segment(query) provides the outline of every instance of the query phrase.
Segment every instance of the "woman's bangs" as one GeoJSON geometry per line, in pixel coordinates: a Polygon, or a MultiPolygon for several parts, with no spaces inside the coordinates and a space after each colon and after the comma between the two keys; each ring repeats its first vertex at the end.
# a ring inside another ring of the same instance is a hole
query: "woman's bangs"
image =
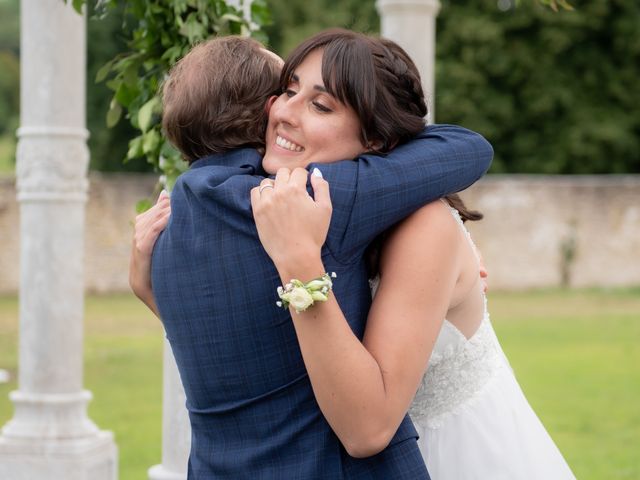
{"type": "Polygon", "coordinates": [[[350,71],[346,57],[346,49],[342,48],[336,42],[327,46],[324,50],[322,64],[322,77],[324,85],[328,92],[343,104],[347,105],[351,105],[351,99],[349,94],[352,89],[350,83],[350,71]]]}
{"type": "Polygon", "coordinates": [[[360,41],[353,39],[339,39],[326,46],[324,50],[322,66],[322,77],[327,91],[342,103],[356,109],[361,102],[361,96],[366,95],[370,88],[364,78],[373,79],[371,68],[371,54],[369,48],[360,41]]]}

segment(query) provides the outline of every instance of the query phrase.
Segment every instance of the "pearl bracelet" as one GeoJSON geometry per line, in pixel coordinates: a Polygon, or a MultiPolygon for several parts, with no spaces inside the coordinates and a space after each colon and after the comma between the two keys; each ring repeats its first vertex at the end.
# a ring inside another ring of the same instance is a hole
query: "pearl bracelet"
{"type": "Polygon", "coordinates": [[[317,301],[323,302],[328,300],[328,296],[332,288],[332,279],[337,277],[336,272],[326,273],[321,276],[306,283],[296,279],[292,279],[284,287],[279,286],[277,290],[280,301],[276,302],[277,306],[287,309],[291,306],[298,313],[304,311],[311,306],[317,301]]]}

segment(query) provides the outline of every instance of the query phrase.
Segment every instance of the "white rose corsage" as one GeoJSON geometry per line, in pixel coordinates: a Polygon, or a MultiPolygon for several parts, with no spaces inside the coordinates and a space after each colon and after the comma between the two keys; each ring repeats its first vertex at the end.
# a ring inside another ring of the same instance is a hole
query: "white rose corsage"
{"type": "Polygon", "coordinates": [[[317,301],[323,302],[327,301],[329,294],[332,289],[332,278],[336,278],[336,272],[326,273],[321,276],[306,283],[304,283],[297,279],[293,279],[283,287],[278,287],[277,292],[280,299],[276,304],[280,307],[287,309],[291,306],[298,313],[304,311],[317,301]]]}

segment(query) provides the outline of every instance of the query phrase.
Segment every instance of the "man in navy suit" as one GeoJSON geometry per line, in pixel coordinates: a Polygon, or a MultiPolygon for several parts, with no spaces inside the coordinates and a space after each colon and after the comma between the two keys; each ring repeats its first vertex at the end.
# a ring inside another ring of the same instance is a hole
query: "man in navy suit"
{"type": "MultiPolygon", "coordinates": [[[[153,295],[177,363],[186,394],[192,432],[189,478],[208,479],[429,479],[415,440],[418,435],[406,416],[388,447],[373,457],[357,459],[348,455],[324,418],[316,402],[288,312],[275,306],[278,273],[259,242],[251,211],[250,192],[266,175],[261,166],[261,156],[254,148],[262,137],[253,126],[265,124],[264,105],[273,82],[277,80],[279,64],[247,39],[219,39],[197,47],[175,68],[164,87],[164,124],[167,135],[192,165],[178,180],[171,196],[171,218],[153,250],[152,273],[153,295]],[[211,63],[227,75],[217,75],[217,83],[203,80],[211,63]],[[231,123],[235,135],[219,135],[231,123]],[[260,77],[261,88],[256,88],[256,77],[260,77]],[[246,70],[257,72],[253,78],[246,70]]],[[[481,136],[456,126],[429,126],[412,141],[398,147],[381,161],[377,155],[363,155],[359,159],[320,166],[330,186],[334,212],[322,262],[339,276],[333,291],[357,337],[361,338],[371,300],[363,254],[370,240],[427,202],[467,187],[486,171],[492,158],[492,148],[481,136]]]]}

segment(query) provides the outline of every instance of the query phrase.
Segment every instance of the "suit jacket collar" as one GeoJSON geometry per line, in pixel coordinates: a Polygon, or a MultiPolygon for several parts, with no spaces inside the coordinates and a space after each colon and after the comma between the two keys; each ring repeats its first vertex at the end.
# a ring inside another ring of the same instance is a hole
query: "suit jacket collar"
{"type": "Polygon", "coordinates": [[[211,155],[197,160],[191,165],[191,169],[194,169],[209,166],[217,166],[235,168],[248,168],[252,171],[248,174],[263,174],[261,163],[262,157],[257,150],[250,148],[238,148],[223,153],[211,155]]]}

